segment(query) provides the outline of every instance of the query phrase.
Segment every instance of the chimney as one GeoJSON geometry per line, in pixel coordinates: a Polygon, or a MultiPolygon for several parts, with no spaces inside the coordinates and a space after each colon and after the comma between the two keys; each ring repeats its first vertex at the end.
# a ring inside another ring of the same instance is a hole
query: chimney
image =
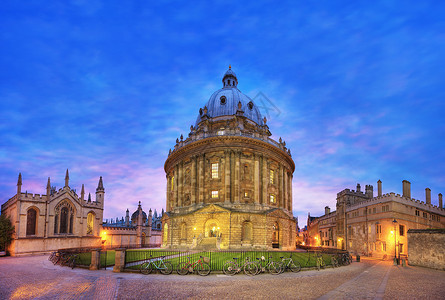
{"type": "Polygon", "coordinates": [[[361,187],[359,183],[358,182],[356,190],[357,192],[361,192],[361,187]]]}
{"type": "Polygon", "coordinates": [[[403,180],[403,197],[410,198],[411,198],[411,189],[410,187],[411,183],[409,181],[405,180],[403,180]]]}
{"type": "Polygon", "coordinates": [[[325,215],[331,214],[330,213],[330,208],[331,207],[327,206],[325,208],[325,215]]]}
{"type": "Polygon", "coordinates": [[[439,204],[439,208],[443,209],[443,203],[442,194],[440,193],[438,194],[439,204]]]}
{"type": "Polygon", "coordinates": [[[365,193],[368,197],[369,198],[373,198],[373,186],[371,185],[366,185],[365,188],[365,193]]]}
{"type": "Polygon", "coordinates": [[[430,204],[431,206],[431,189],[427,188],[425,189],[426,203],[426,204],[430,204]]]}
{"type": "Polygon", "coordinates": [[[378,196],[382,196],[382,181],[380,180],[378,180],[377,184],[378,182],[378,196]]]}

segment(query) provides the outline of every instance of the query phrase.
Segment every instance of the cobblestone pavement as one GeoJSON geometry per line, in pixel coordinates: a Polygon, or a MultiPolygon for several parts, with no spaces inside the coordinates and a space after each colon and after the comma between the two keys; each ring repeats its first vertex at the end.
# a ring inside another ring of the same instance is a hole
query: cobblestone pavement
{"type": "Polygon", "coordinates": [[[47,256],[14,257],[0,258],[0,299],[179,299],[318,299],[445,299],[445,272],[418,267],[410,267],[393,266],[392,262],[362,259],[360,263],[355,262],[349,266],[334,269],[330,268],[319,271],[313,270],[296,273],[287,273],[277,276],[266,274],[250,277],[244,275],[226,276],[222,274],[212,274],[206,277],[196,275],[180,276],[175,274],[167,275],[154,274],[145,276],[137,273],[114,273],[110,270],[91,271],[77,268],[73,270],[66,267],[55,266],[47,260],[47,256]]]}

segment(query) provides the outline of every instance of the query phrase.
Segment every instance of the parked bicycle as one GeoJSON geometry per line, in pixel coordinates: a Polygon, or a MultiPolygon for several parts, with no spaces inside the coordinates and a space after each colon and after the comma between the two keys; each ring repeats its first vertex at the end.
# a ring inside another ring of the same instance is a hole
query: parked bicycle
{"type": "Polygon", "coordinates": [[[171,263],[167,261],[164,261],[165,257],[165,256],[158,257],[153,259],[151,254],[148,262],[143,262],[145,263],[141,264],[140,269],[141,273],[145,275],[149,274],[154,270],[159,270],[161,274],[167,275],[172,273],[173,269],[173,267],[171,263]]]}
{"type": "Polygon", "coordinates": [[[192,263],[191,261],[191,257],[186,257],[188,258],[188,262],[183,262],[179,264],[178,265],[176,269],[177,273],[180,275],[187,275],[188,273],[192,273],[196,270],[198,274],[202,276],[206,276],[210,274],[211,269],[209,263],[210,261],[208,257],[199,256],[201,257],[196,261],[192,263]]]}
{"type": "Polygon", "coordinates": [[[324,261],[322,253],[318,252],[316,254],[317,261],[316,266],[318,271],[320,271],[321,268],[325,268],[326,265],[324,261]]]}
{"type": "MultiPolygon", "coordinates": [[[[275,268],[272,264],[277,262],[272,261],[272,257],[274,256],[269,256],[266,264],[266,260],[264,256],[260,257],[262,258],[257,258],[257,261],[255,262],[257,266],[257,272],[255,275],[266,272],[266,270],[270,273],[274,275],[279,274],[278,270],[273,269],[275,268]]],[[[278,265],[277,268],[280,268],[278,265]]]]}
{"type": "Polygon", "coordinates": [[[255,262],[251,262],[248,256],[242,264],[237,263],[239,258],[233,258],[234,261],[230,261],[226,262],[223,266],[223,270],[224,274],[232,276],[242,271],[240,270],[243,270],[246,275],[252,276],[257,274],[258,268],[256,263],[255,262]]]}
{"type": "Polygon", "coordinates": [[[336,254],[332,254],[334,255],[331,255],[331,264],[333,268],[338,267],[340,266],[337,255],[336,254]]]}
{"type": "Polygon", "coordinates": [[[348,252],[346,252],[341,254],[340,260],[339,262],[343,265],[348,265],[352,263],[352,257],[350,253],[348,252]]]}
{"type": "Polygon", "coordinates": [[[290,258],[286,258],[283,256],[279,258],[281,258],[281,262],[278,263],[280,267],[279,270],[279,274],[283,273],[287,270],[291,270],[293,272],[298,272],[301,270],[301,266],[299,262],[297,261],[293,261],[292,256],[292,252],[289,257],[290,258]]]}

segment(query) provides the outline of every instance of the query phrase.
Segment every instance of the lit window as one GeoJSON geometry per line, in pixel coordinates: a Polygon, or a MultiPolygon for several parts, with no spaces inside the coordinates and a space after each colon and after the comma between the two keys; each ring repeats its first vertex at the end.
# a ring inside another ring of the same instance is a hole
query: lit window
{"type": "Polygon", "coordinates": [[[270,170],[270,184],[274,184],[274,170],[270,170]]]}
{"type": "Polygon", "coordinates": [[[275,203],[275,196],[276,195],[272,194],[270,196],[270,203],[275,203]]]}
{"type": "Polygon", "coordinates": [[[247,198],[248,198],[249,194],[248,196],[248,192],[244,192],[244,197],[247,198]]]}
{"type": "Polygon", "coordinates": [[[211,165],[212,173],[211,177],[214,178],[218,178],[218,163],[212,163],[211,165]]]}
{"type": "Polygon", "coordinates": [[[212,191],[212,198],[218,198],[218,191],[212,191]]]}
{"type": "Polygon", "coordinates": [[[405,234],[405,226],[403,225],[399,225],[399,234],[400,236],[404,236],[405,234]]]}
{"type": "Polygon", "coordinates": [[[172,176],[171,179],[171,191],[175,190],[174,189],[174,176],[172,176]]]}

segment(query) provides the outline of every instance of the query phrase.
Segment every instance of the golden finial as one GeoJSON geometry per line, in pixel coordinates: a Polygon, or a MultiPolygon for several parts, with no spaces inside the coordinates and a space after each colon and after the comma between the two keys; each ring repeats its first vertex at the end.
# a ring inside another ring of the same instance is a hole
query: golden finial
{"type": "Polygon", "coordinates": [[[231,65],[229,65],[229,69],[231,69],[231,65]]]}

